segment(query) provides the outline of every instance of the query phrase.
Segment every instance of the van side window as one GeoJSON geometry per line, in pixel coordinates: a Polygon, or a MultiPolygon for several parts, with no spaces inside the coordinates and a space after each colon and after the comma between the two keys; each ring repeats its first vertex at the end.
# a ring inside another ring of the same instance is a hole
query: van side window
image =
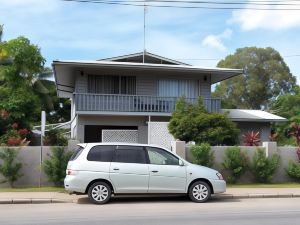
{"type": "Polygon", "coordinates": [[[153,147],[146,147],[146,149],[148,153],[150,164],[163,165],[179,165],[179,160],[177,157],[170,153],[165,150],[153,147]]]}
{"type": "Polygon", "coordinates": [[[118,146],[116,152],[115,158],[114,160],[115,162],[128,163],[135,163],[146,164],[147,162],[145,151],[143,147],[137,146],[118,146]]]}
{"type": "Polygon", "coordinates": [[[92,147],[89,152],[87,156],[87,160],[90,161],[96,161],[107,162],[111,162],[112,159],[114,154],[115,146],[98,145],[93,147],[92,147]]]}

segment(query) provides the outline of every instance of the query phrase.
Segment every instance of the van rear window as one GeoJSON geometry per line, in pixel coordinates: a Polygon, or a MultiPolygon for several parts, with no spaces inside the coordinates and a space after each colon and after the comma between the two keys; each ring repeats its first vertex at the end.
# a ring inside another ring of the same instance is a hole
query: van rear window
{"type": "Polygon", "coordinates": [[[70,157],[69,161],[73,161],[77,159],[82,152],[84,148],[80,146],[79,147],[76,151],[75,149],[75,151],[71,157],[70,157]]]}

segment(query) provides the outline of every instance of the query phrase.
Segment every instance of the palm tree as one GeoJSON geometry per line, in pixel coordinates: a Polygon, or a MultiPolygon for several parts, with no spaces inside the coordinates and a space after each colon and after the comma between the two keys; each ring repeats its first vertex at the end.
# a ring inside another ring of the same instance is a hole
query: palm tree
{"type": "Polygon", "coordinates": [[[0,42],[2,42],[3,29],[3,25],[0,25],[0,42]]]}

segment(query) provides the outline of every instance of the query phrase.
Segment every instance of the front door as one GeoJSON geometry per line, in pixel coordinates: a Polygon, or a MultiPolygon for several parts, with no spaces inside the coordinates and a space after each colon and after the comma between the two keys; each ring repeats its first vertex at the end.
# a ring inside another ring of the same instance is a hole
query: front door
{"type": "Polygon", "coordinates": [[[165,150],[158,148],[150,147],[146,147],[147,152],[149,157],[149,171],[150,175],[149,180],[149,193],[185,193],[186,181],[186,166],[180,166],[179,163],[179,158],[178,158],[169,152],[165,150]]]}
{"type": "Polygon", "coordinates": [[[148,189],[149,175],[149,170],[147,162],[146,153],[144,147],[136,146],[125,146],[119,145],[121,146],[117,146],[113,160],[110,166],[110,178],[115,188],[116,193],[147,193],[148,189]]]}

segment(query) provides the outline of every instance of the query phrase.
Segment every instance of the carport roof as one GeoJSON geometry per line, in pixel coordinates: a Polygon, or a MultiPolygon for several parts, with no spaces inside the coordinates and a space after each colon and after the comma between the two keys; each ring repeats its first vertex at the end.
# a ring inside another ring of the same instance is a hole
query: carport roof
{"type": "Polygon", "coordinates": [[[287,119],[273,114],[265,111],[259,110],[254,110],[236,109],[222,109],[222,112],[228,112],[228,116],[232,121],[236,121],[236,122],[240,121],[247,122],[283,122],[288,121],[287,119]]]}

